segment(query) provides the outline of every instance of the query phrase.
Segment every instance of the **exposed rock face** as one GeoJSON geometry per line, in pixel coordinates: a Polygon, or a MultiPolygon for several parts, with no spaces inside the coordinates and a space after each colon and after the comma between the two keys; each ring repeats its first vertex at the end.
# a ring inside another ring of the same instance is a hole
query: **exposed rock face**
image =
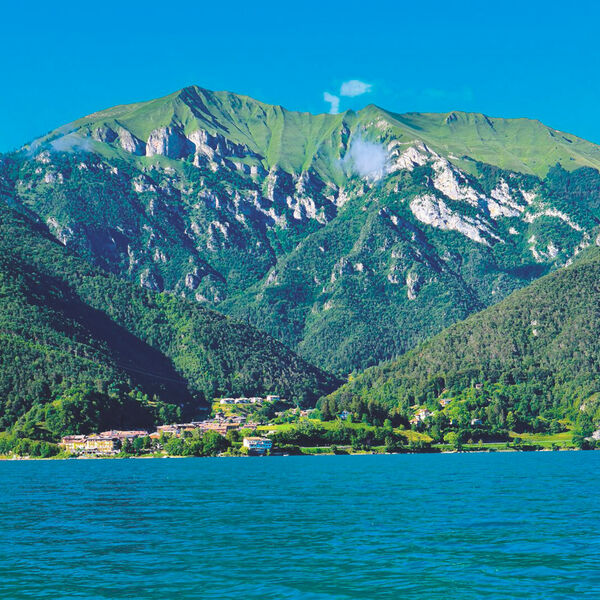
{"type": "Polygon", "coordinates": [[[185,287],[191,290],[195,290],[198,286],[200,283],[201,279],[198,275],[197,273],[188,273],[185,277],[185,287]]]}
{"type": "Polygon", "coordinates": [[[444,230],[452,230],[460,233],[478,243],[489,246],[495,241],[500,241],[500,239],[491,229],[488,225],[471,217],[462,215],[451,210],[443,200],[437,198],[431,194],[425,194],[414,198],[410,204],[411,211],[418,220],[428,225],[444,230]]]}
{"type": "Polygon", "coordinates": [[[122,149],[132,154],[141,156],[145,154],[145,145],[142,141],[135,137],[132,133],[122,127],[119,131],[118,138],[119,143],[122,149]]]}
{"type": "Polygon", "coordinates": [[[146,144],[146,156],[162,155],[174,159],[184,158],[194,152],[194,145],[186,137],[181,130],[171,127],[163,127],[152,131],[146,144]]]}
{"type": "Polygon", "coordinates": [[[72,228],[68,227],[64,227],[59,224],[56,218],[48,217],[46,222],[50,230],[57,239],[65,246],[72,240],[74,236],[74,232],[72,228]]]}
{"type": "Polygon", "coordinates": [[[519,217],[526,207],[526,203],[520,203],[512,194],[506,181],[502,180],[491,192],[491,199],[488,200],[488,207],[490,214],[493,218],[502,217],[519,217]]]}
{"type": "Polygon", "coordinates": [[[92,136],[95,140],[102,142],[111,144],[118,138],[118,134],[111,128],[107,126],[101,126],[93,131],[92,136]]]}
{"type": "Polygon", "coordinates": [[[198,130],[191,133],[187,140],[192,143],[196,154],[203,155],[212,160],[216,158],[230,158],[232,157],[243,158],[256,155],[250,151],[247,147],[233,142],[227,139],[221,134],[212,135],[207,130],[198,130]]]}
{"type": "Polygon", "coordinates": [[[433,164],[435,175],[433,182],[436,189],[440,191],[449,198],[456,201],[463,201],[477,207],[481,197],[469,184],[468,180],[454,167],[446,159],[438,158],[433,164]]]}
{"type": "Polygon", "coordinates": [[[388,144],[388,150],[390,153],[390,171],[393,172],[404,170],[412,171],[417,166],[422,166],[426,164],[430,157],[430,153],[427,147],[421,143],[415,143],[407,148],[400,141],[394,140],[388,144]]]}
{"type": "Polygon", "coordinates": [[[563,212],[555,209],[539,207],[542,208],[536,212],[529,212],[524,216],[524,220],[529,223],[533,223],[537,219],[541,217],[550,217],[559,219],[576,231],[582,232],[582,228],[563,212]]]}
{"type": "Polygon", "coordinates": [[[343,257],[336,263],[332,271],[330,278],[331,283],[333,283],[342,276],[347,275],[353,274],[355,270],[349,259],[345,257],[343,257]]]}
{"type": "Polygon", "coordinates": [[[163,291],[163,283],[161,277],[149,269],[144,269],[140,274],[140,284],[141,286],[154,291],[163,291]]]}
{"type": "Polygon", "coordinates": [[[50,171],[45,173],[44,178],[44,183],[50,184],[59,183],[63,183],[64,179],[63,174],[59,172],[59,173],[50,172],[50,171]]]}
{"type": "Polygon", "coordinates": [[[420,288],[420,279],[418,273],[412,272],[407,275],[406,283],[407,289],[407,296],[409,300],[416,300],[418,292],[420,288]]]}
{"type": "Polygon", "coordinates": [[[136,193],[156,192],[156,188],[152,181],[149,177],[148,177],[141,174],[133,179],[132,180],[132,185],[136,193]]]}

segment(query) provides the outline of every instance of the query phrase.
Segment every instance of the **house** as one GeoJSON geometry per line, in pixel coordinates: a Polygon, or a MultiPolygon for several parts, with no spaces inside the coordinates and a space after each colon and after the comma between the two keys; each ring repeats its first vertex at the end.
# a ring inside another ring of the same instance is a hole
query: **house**
{"type": "Polygon", "coordinates": [[[471,420],[471,425],[474,426],[482,425],[483,424],[481,419],[477,418],[475,418],[471,420]]]}
{"type": "Polygon", "coordinates": [[[597,430],[593,432],[591,437],[593,440],[600,441],[600,429],[597,430]]]}
{"type": "Polygon", "coordinates": [[[263,454],[270,450],[272,446],[272,442],[269,438],[255,437],[245,437],[243,441],[243,446],[247,448],[249,453],[258,454],[263,454]]]}
{"type": "Polygon", "coordinates": [[[225,437],[226,433],[232,430],[239,429],[241,422],[232,419],[231,421],[227,421],[209,420],[204,421],[195,423],[195,428],[203,432],[209,431],[214,431],[225,437]]]}
{"type": "Polygon", "coordinates": [[[69,435],[63,437],[61,441],[61,445],[65,448],[66,451],[73,453],[82,452],[85,450],[86,440],[86,435],[69,435]]]}
{"type": "Polygon", "coordinates": [[[479,390],[483,388],[483,384],[482,383],[479,383],[475,384],[475,389],[478,389],[479,390]]]}
{"type": "Polygon", "coordinates": [[[410,421],[411,424],[418,424],[423,422],[427,419],[433,416],[433,413],[427,409],[420,409],[410,421]]]}
{"type": "Polygon", "coordinates": [[[193,431],[197,429],[197,425],[193,423],[182,423],[174,425],[177,429],[179,434],[180,434],[184,432],[189,432],[193,431]]]}
{"type": "Polygon", "coordinates": [[[126,439],[134,439],[138,437],[146,437],[148,434],[148,432],[144,430],[112,430],[103,432],[97,435],[101,437],[110,438],[115,437],[122,441],[126,439]]]}
{"type": "Polygon", "coordinates": [[[278,395],[267,395],[266,400],[268,402],[277,402],[281,400],[281,397],[278,395]]]}
{"type": "Polygon", "coordinates": [[[91,436],[86,438],[85,447],[85,451],[103,454],[111,454],[117,452],[121,444],[121,440],[116,437],[107,437],[99,435],[91,436]]]}
{"type": "Polygon", "coordinates": [[[180,432],[179,431],[176,425],[159,425],[161,426],[157,426],[157,431],[159,435],[163,433],[166,434],[176,435],[180,432]]]}
{"type": "Polygon", "coordinates": [[[449,398],[444,398],[439,401],[440,404],[443,408],[447,406],[453,400],[449,398]]]}

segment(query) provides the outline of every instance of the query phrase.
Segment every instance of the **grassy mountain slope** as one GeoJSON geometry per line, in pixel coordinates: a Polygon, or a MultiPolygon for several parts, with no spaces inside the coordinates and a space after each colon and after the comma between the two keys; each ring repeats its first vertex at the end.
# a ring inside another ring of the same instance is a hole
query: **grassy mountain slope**
{"type": "MultiPolygon", "coordinates": [[[[444,154],[452,153],[459,159],[466,156],[476,161],[492,164],[504,169],[545,176],[549,169],[559,161],[567,171],[584,166],[600,167],[600,151],[598,146],[575,136],[555,130],[533,119],[508,119],[458,111],[446,113],[416,113],[396,114],[371,104],[358,112],[348,111],[337,115],[301,113],[257,101],[249,97],[227,92],[213,92],[193,85],[159,99],[103,110],[73,122],[39,139],[37,143],[55,140],[73,131],[85,138],[100,127],[123,128],[144,143],[154,130],[169,127],[178,127],[187,135],[201,129],[213,134],[221,134],[230,141],[245,147],[260,160],[266,169],[276,165],[286,171],[299,173],[313,166],[320,173],[334,175],[333,163],[340,158],[340,144],[345,130],[370,129],[374,127],[403,142],[422,141],[444,154]]],[[[107,151],[106,145],[96,144],[95,149],[107,151]]]]}
{"type": "Polygon", "coordinates": [[[460,398],[466,407],[479,412],[470,414],[496,427],[505,426],[508,414],[524,428],[536,418],[554,419],[569,416],[575,419],[580,411],[597,405],[597,397],[600,390],[600,309],[600,250],[594,248],[587,251],[572,265],[540,279],[497,304],[450,327],[397,360],[374,367],[355,377],[325,400],[331,410],[357,402],[366,403],[373,402],[395,408],[407,418],[413,414],[412,405],[438,406],[438,397],[460,398]],[[473,395],[475,383],[484,390],[473,395]]]}
{"type": "MultiPolygon", "coordinates": [[[[460,159],[465,157],[505,169],[544,177],[550,168],[559,163],[568,171],[587,166],[600,168],[600,147],[580,138],[551,128],[536,120],[522,118],[512,119],[489,117],[483,114],[454,111],[449,113],[413,113],[401,114],[387,113],[392,119],[392,124],[404,128],[407,134],[422,140],[444,155],[452,154],[460,159]]],[[[457,160],[457,164],[465,165],[465,161],[457,160]]]]}
{"type": "Polygon", "coordinates": [[[112,425],[125,423],[142,425],[175,413],[175,407],[191,415],[219,393],[278,393],[305,403],[313,401],[336,384],[334,379],[302,360],[278,342],[250,327],[188,301],[142,289],[92,266],[68,251],[49,234],[45,228],[14,212],[3,204],[0,208],[0,380],[0,427],[5,428],[29,411],[59,398],[74,386],[87,386],[111,399],[109,389],[122,391],[112,425]]]}

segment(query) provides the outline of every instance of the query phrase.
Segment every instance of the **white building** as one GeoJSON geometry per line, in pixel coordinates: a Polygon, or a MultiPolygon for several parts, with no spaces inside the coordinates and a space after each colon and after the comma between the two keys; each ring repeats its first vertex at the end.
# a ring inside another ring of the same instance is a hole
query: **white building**
{"type": "Polygon", "coordinates": [[[272,442],[269,438],[255,437],[245,437],[243,441],[243,446],[247,448],[250,453],[263,454],[272,448],[272,442]]]}
{"type": "Polygon", "coordinates": [[[426,409],[420,409],[410,421],[411,424],[418,424],[423,422],[431,417],[433,417],[433,413],[430,411],[426,409]]]}

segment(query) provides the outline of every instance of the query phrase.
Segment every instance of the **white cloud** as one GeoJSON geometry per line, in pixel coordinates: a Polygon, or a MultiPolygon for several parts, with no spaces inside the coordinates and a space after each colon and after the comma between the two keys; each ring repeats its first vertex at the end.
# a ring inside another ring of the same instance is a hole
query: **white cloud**
{"type": "Polygon", "coordinates": [[[389,162],[389,154],[383,145],[378,143],[366,141],[359,135],[353,139],[342,163],[350,172],[357,174],[361,177],[374,181],[381,179],[388,172],[389,162]]]}
{"type": "Polygon", "coordinates": [[[340,98],[334,95],[324,91],[323,99],[324,97],[324,101],[330,103],[330,114],[335,114],[339,113],[340,98]]]}
{"type": "Polygon", "coordinates": [[[370,92],[372,88],[372,84],[369,84],[359,80],[348,80],[350,81],[343,82],[341,86],[340,91],[341,96],[354,97],[370,92]]]}
{"type": "Polygon", "coordinates": [[[75,152],[80,151],[87,152],[91,152],[93,148],[92,144],[90,140],[82,137],[76,133],[69,133],[69,134],[59,137],[51,141],[50,144],[52,150],[62,152],[75,152]]]}

